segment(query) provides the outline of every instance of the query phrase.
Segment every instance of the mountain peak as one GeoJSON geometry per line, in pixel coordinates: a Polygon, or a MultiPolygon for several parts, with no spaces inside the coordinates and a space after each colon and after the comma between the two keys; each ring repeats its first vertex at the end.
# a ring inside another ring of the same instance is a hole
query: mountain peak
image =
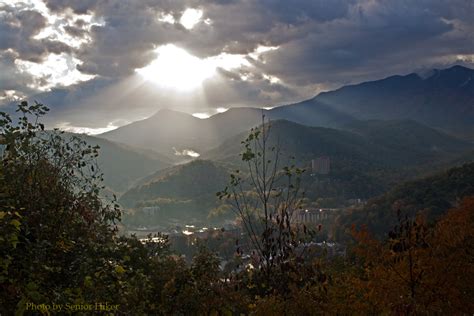
{"type": "Polygon", "coordinates": [[[473,73],[474,71],[474,69],[469,68],[461,65],[455,65],[449,68],[441,70],[444,71],[452,71],[469,72],[473,73]]]}
{"type": "Polygon", "coordinates": [[[474,70],[460,65],[456,65],[449,68],[438,70],[440,69],[434,69],[434,73],[429,77],[423,80],[427,83],[436,87],[443,88],[458,89],[466,91],[472,91],[474,80],[474,70]]]}
{"type": "Polygon", "coordinates": [[[191,117],[193,116],[189,114],[184,112],[178,111],[171,109],[167,108],[163,108],[159,110],[156,113],[149,117],[149,118],[154,119],[166,117],[191,117]]]}
{"type": "Polygon", "coordinates": [[[424,80],[435,80],[441,77],[448,76],[452,78],[457,77],[461,77],[462,79],[466,79],[466,76],[474,76],[474,69],[469,68],[461,65],[455,65],[449,68],[439,69],[435,68],[429,69],[423,69],[415,73],[424,80]]]}

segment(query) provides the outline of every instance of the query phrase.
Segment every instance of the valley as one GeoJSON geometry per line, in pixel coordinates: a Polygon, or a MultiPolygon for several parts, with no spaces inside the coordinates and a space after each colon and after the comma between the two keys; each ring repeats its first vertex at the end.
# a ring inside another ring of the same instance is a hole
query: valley
{"type": "Polygon", "coordinates": [[[344,315],[474,315],[474,0],[426,1],[354,0],[105,0],[0,0],[0,271],[0,315],[235,315],[243,316],[344,315]]]}
{"type": "Polygon", "coordinates": [[[131,231],[172,231],[175,226],[196,225],[201,228],[222,226],[234,222],[236,216],[226,204],[216,198],[215,193],[227,186],[232,171],[241,170],[244,174],[248,167],[239,154],[244,150],[241,143],[247,136],[250,129],[261,125],[262,117],[270,122],[271,130],[267,146],[281,149],[280,167],[292,162],[305,170],[301,178],[307,207],[331,207],[351,209],[361,202],[369,201],[406,182],[437,173],[473,160],[474,145],[469,135],[472,112],[465,104],[474,101],[470,86],[461,84],[474,75],[474,71],[466,68],[454,67],[449,69],[433,71],[433,75],[423,78],[415,74],[394,77],[347,87],[321,94],[310,100],[268,110],[252,108],[234,108],[206,119],[200,119],[187,114],[165,109],[146,119],[128,125],[87,140],[101,145],[106,186],[119,195],[119,202],[125,209],[123,224],[131,231]],[[312,161],[325,157],[330,161],[330,172],[319,174],[312,169],[312,161]],[[466,134],[455,131],[462,126],[466,134]],[[462,102],[463,106],[456,110],[457,102],[462,102]],[[449,97],[453,104],[443,103],[449,97]],[[451,94],[459,94],[455,100],[451,98],[451,94]]]}

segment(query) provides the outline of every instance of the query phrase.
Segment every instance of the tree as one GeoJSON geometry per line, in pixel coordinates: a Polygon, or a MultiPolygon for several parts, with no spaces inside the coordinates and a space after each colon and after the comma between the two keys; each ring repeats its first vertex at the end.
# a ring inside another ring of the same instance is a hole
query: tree
{"type": "Polygon", "coordinates": [[[474,252],[473,244],[474,238],[474,198],[470,197],[465,199],[458,207],[449,211],[434,225],[428,225],[422,216],[412,218],[399,216],[399,224],[389,233],[389,239],[385,242],[380,242],[370,236],[366,230],[353,232],[358,242],[355,252],[363,267],[362,271],[352,282],[355,286],[357,292],[363,293],[366,308],[365,312],[407,314],[425,313],[442,314],[452,313],[467,314],[473,312],[474,286],[473,272],[474,252]]]}
{"type": "MultiPolygon", "coordinates": [[[[248,169],[243,172],[237,170],[230,175],[230,184],[222,191],[217,193],[218,197],[227,201],[238,217],[247,234],[250,244],[249,248],[245,250],[254,253],[253,257],[258,271],[262,271],[263,282],[255,281],[264,291],[283,290],[288,285],[284,277],[290,277],[292,271],[298,270],[294,263],[301,262],[304,251],[303,243],[307,237],[306,226],[301,229],[291,220],[294,212],[302,208],[303,194],[300,186],[303,169],[297,167],[294,162],[294,157],[290,157],[290,166],[283,165],[280,147],[270,141],[271,125],[262,114],[262,123],[259,127],[253,128],[248,136],[242,143],[244,149],[241,155],[242,160],[248,169]]],[[[241,255],[244,250],[240,247],[236,251],[241,255]]]]}
{"type": "Polygon", "coordinates": [[[49,110],[43,104],[30,105],[23,102],[17,106],[19,116],[16,122],[7,113],[0,113],[0,131],[4,151],[0,167],[0,231],[1,248],[6,255],[0,262],[0,313],[8,314],[16,310],[19,314],[26,309],[26,303],[42,304],[79,302],[114,301],[118,296],[129,302],[133,301],[132,296],[139,297],[138,288],[133,289],[133,280],[143,279],[143,274],[128,271],[125,249],[139,251],[143,246],[133,243],[133,239],[116,241],[116,224],[120,217],[120,211],[116,203],[101,196],[102,176],[97,167],[98,148],[89,146],[78,137],[66,135],[58,130],[45,131],[39,119],[49,110]],[[121,277],[128,274],[128,281],[124,283],[121,277]],[[97,285],[107,284],[106,288],[97,285]],[[90,290],[95,283],[94,291],[90,290]]]}
{"type": "MultiPolygon", "coordinates": [[[[98,303],[107,303],[118,306],[118,313],[148,314],[183,313],[217,310],[224,310],[230,300],[221,294],[225,292],[219,278],[218,258],[203,250],[195,258],[191,267],[187,267],[184,260],[171,254],[168,237],[160,233],[144,242],[132,237],[118,236],[116,224],[120,219],[120,210],[114,200],[105,199],[101,194],[102,187],[102,176],[96,162],[99,148],[90,146],[78,137],[67,135],[59,131],[45,131],[40,119],[47,111],[46,107],[40,104],[29,105],[23,101],[18,107],[19,119],[15,121],[5,113],[0,113],[0,135],[5,149],[0,170],[0,284],[0,314],[29,313],[28,304],[65,306],[69,304],[83,306],[98,303]],[[177,301],[186,302],[185,306],[176,306],[177,301]]],[[[53,310],[42,310],[46,314],[53,314],[53,310]]]]}

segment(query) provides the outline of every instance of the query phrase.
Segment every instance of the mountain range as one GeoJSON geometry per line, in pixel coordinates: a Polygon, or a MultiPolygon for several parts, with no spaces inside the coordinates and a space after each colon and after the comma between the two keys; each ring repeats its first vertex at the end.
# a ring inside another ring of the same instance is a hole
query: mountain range
{"type": "Polygon", "coordinates": [[[97,137],[75,134],[92,146],[99,145],[99,149],[98,164],[104,175],[104,185],[112,192],[119,195],[131,187],[137,180],[150,174],[158,170],[173,166],[173,161],[165,156],[150,150],[114,142],[97,137]]]}
{"type": "MultiPolygon", "coordinates": [[[[473,144],[413,121],[370,121],[350,125],[344,130],[329,128],[307,126],[284,120],[278,120],[271,123],[268,146],[280,146],[282,165],[294,163],[288,157],[297,157],[296,163],[308,170],[301,179],[309,199],[345,197],[366,199],[382,193],[396,183],[410,179],[421,173],[422,168],[428,166],[435,167],[434,162],[448,161],[457,158],[465,152],[473,149],[473,144]],[[321,156],[330,157],[331,167],[330,176],[311,176],[311,160],[321,156]]],[[[142,179],[120,197],[120,203],[129,208],[139,208],[145,206],[158,206],[162,217],[183,218],[183,210],[192,218],[207,221],[207,211],[217,207],[215,193],[225,187],[229,178],[229,170],[234,169],[246,170],[239,155],[243,150],[241,142],[247,135],[247,131],[230,138],[217,147],[205,153],[201,157],[208,160],[199,160],[158,171],[142,179]]]]}
{"type": "Polygon", "coordinates": [[[322,156],[330,157],[331,165],[330,177],[311,176],[311,172],[306,172],[302,179],[309,199],[314,200],[341,198],[371,198],[385,192],[399,183],[472,160],[474,156],[474,88],[474,70],[458,66],[442,70],[433,70],[427,73],[390,77],[380,80],[343,87],[333,91],[321,93],[312,99],[267,110],[252,108],[233,108],[206,119],[200,119],[188,114],[167,109],[160,110],[152,116],[89,139],[103,147],[103,162],[106,185],[121,194],[120,203],[128,208],[135,209],[147,206],[160,206],[162,218],[192,218],[206,221],[209,210],[217,207],[214,194],[225,186],[230,169],[245,169],[239,155],[242,151],[241,141],[247,137],[249,129],[262,123],[262,116],[271,122],[270,144],[282,147],[283,163],[289,162],[285,157],[295,156],[300,166],[310,169],[312,159],[322,156]],[[192,158],[186,155],[193,152],[192,158]]]}
{"type": "Polygon", "coordinates": [[[463,198],[474,194],[474,163],[470,162],[454,168],[443,170],[429,176],[404,183],[396,186],[382,195],[368,201],[366,205],[354,209],[350,212],[340,217],[335,225],[340,234],[340,238],[347,238],[343,231],[349,230],[353,224],[360,228],[363,224],[373,233],[380,237],[385,238],[388,231],[394,227],[397,223],[397,212],[403,217],[407,215],[411,217],[417,214],[423,214],[429,222],[437,219],[447,210],[451,208],[456,207],[463,198]]]}
{"type": "Polygon", "coordinates": [[[409,119],[418,121],[433,127],[443,129],[474,140],[474,70],[460,66],[455,66],[448,69],[440,70],[435,69],[423,76],[414,73],[404,76],[394,76],[381,80],[343,87],[334,91],[322,93],[312,100],[324,103],[332,108],[362,120],[371,119],[409,119]]]}
{"type": "Polygon", "coordinates": [[[394,76],[379,80],[348,86],[332,91],[322,93],[311,99],[301,102],[282,106],[267,110],[252,108],[233,108],[206,119],[200,119],[188,114],[167,109],[163,109],[147,119],[141,120],[100,135],[99,137],[161,152],[168,155],[173,155],[187,149],[202,153],[218,146],[228,138],[245,131],[261,123],[262,115],[271,120],[283,119],[310,126],[329,127],[343,129],[349,126],[364,124],[361,120],[413,120],[471,141],[474,141],[474,70],[460,66],[455,66],[449,69],[435,70],[422,76],[415,73],[403,76],[394,76]]]}
{"type": "MultiPolygon", "coordinates": [[[[407,120],[395,120],[387,121],[373,120],[361,122],[355,121],[341,129],[308,126],[284,120],[278,120],[270,123],[270,133],[269,146],[277,145],[282,148],[283,155],[298,157],[299,161],[309,161],[319,156],[330,156],[334,161],[343,160],[354,160],[353,164],[362,168],[377,167],[384,167],[399,168],[403,166],[412,166],[427,163],[433,160],[440,160],[453,157],[474,147],[471,143],[416,122],[407,120]]],[[[201,158],[238,163],[242,147],[240,143],[246,136],[246,131],[228,139],[217,147],[203,154],[201,158]]]]}

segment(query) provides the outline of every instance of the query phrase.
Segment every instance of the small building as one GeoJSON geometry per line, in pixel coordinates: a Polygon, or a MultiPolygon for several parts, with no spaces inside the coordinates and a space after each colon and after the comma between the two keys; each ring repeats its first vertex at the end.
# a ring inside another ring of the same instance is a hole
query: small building
{"type": "Polygon", "coordinates": [[[310,224],[315,224],[320,223],[328,218],[329,212],[328,210],[320,209],[306,209],[304,210],[299,210],[295,212],[292,216],[292,222],[294,223],[305,224],[312,223],[310,224]]]}
{"type": "Polygon", "coordinates": [[[143,213],[149,216],[152,216],[156,214],[160,211],[160,207],[158,206],[150,206],[146,207],[143,207],[142,210],[143,213]]]}

